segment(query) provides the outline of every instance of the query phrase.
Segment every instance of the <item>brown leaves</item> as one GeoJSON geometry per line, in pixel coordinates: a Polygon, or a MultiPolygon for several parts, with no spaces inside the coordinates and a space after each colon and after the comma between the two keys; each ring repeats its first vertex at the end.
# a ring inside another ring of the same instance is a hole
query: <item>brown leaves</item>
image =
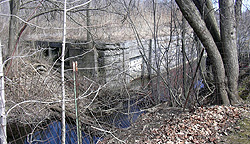
{"type": "MultiPolygon", "coordinates": [[[[145,137],[140,139],[138,143],[177,143],[181,144],[192,143],[217,143],[222,135],[227,135],[227,130],[231,128],[237,121],[241,116],[242,113],[246,111],[246,108],[243,107],[241,108],[229,106],[215,106],[211,107],[200,107],[196,109],[193,113],[184,113],[179,115],[175,115],[171,117],[164,117],[164,114],[152,113],[145,114],[142,118],[143,122],[151,123],[147,130],[145,127],[141,133],[145,134],[145,137]]],[[[144,124],[139,122],[136,124],[144,124]]],[[[237,130],[241,128],[236,127],[237,130]]]]}

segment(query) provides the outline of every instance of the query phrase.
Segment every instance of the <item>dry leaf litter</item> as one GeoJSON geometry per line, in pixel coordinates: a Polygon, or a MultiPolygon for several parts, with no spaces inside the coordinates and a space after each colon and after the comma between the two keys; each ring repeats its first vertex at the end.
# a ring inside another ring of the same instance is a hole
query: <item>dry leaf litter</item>
{"type": "Polygon", "coordinates": [[[218,105],[210,107],[200,107],[196,109],[192,112],[183,112],[178,108],[166,108],[162,107],[153,112],[149,112],[141,116],[135,124],[128,129],[119,131],[116,138],[112,137],[105,138],[101,143],[118,143],[117,138],[126,143],[149,144],[185,144],[194,143],[198,144],[203,143],[223,143],[222,137],[228,135],[230,132],[240,130],[240,127],[235,125],[237,121],[241,119],[249,113],[249,106],[247,105],[234,107],[232,106],[216,106],[218,105]]]}

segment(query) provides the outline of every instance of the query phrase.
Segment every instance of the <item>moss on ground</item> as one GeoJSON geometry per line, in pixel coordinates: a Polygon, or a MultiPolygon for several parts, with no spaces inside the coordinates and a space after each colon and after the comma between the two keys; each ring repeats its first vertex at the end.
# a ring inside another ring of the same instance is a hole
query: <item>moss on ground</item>
{"type": "Polygon", "coordinates": [[[235,131],[230,134],[229,135],[224,137],[225,138],[223,143],[230,144],[250,144],[250,118],[246,118],[242,120],[237,124],[235,131]]]}
{"type": "MultiPolygon", "coordinates": [[[[250,112],[249,112],[245,114],[247,115],[242,116],[245,117],[239,121],[235,125],[231,132],[230,132],[228,136],[225,136],[221,139],[223,139],[223,144],[250,144],[250,112]]],[[[238,93],[239,91],[239,96],[243,99],[245,104],[249,104],[250,102],[250,76],[248,76],[241,80],[241,81],[239,84],[238,93]]]]}
{"type": "Polygon", "coordinates": [[[245,100],[249,101],[250,99],[250,76],[249,76],[245,78],[239,83],[238,93],[239,91],[239,96],[244,100],[245,100]]]}

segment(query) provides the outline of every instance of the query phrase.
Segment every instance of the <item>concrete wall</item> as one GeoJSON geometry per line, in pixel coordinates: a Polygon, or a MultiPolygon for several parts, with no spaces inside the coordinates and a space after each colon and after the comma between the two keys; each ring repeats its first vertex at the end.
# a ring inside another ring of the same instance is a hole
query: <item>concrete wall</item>
{"type": "MultiPolygon", "coordinates": [[[[154,40],[141,40],[141,42],[133,41],[127,41],[116,44],[102,44],[96,45],[98,53],[102,53],[103,62],[101,66],[106,68],[102,70],[105,71],[103,77],[105,82],[113,81],[108,85],[113,86],[119,85],[123,83],[129,83],[135,79],[139,79],[142,75],[144,76],[148,75],[148,71],[147,62],[145,62],[149,60],[149,48],[151,43],[152,52],[151,56],[152,62],[151,62],[153,67],[156,68],[156,62],[157,58],[155,57],[156,53],[160,59],[160,63],[159,63],[161,71],[166,71],[168,67],[170,69],[182,64],[182,60],[181,43],[176,37],[173,38],[171,43],[169,46],[169,37],[165,37],[157,39],[156,48],[155,47],[154,40]]],[[[187,45],[186,50],[187,57],[191,60],[196,58],[197,54],[196,49],[191,46],[192,45],[187,45]]],[[[153,69],[151,74],[157,74],[153,69]]]]}
{"type": "MultiPolygon", "coordinates": [[[[98,81],[103,84],[108,83],[107,85],[111,87],[120,86],[124,83],[129,83],[135,79],[148,75],[148,69],[147,65],[149,58],[149,50],[151,46],[152,52],[151,57],[152,61],[152,65],[155,69],[157,66],[157,59],[160,58],[160,62],[158,64],[163,72],[178,65],[181,65],[182,61],[181,43],[178,37],[173,37],[170,45],[169,42],[169,37],[163,37],[157,39],[156,48],[155,45],[154,40],[142,40],[139,42],[135,40],[133,41],[127,41],[119,43],[104,43],[98,42],[94,44],[92,48],[88,48],[86,43],[82,42],[77,42],[67,43],[66,47],[67,47],[66,53],[67,64],[68,68],[72,67],[72,61],[78,61],[79,72],[89,77],[94,78],[98,81]]],[[[37,40],[36,45],[42,47],[49,48],[51,56],[54,60],[60,56],[61,42],[38,42],[37,40]]],[[[191,45],[187,45],[185,49],[188,58],[193,59],[197,57],[197,53],[195,49],[191,45]]],[[[156,74],[154,70],[152,70],[152,74],[156,74]]]]}

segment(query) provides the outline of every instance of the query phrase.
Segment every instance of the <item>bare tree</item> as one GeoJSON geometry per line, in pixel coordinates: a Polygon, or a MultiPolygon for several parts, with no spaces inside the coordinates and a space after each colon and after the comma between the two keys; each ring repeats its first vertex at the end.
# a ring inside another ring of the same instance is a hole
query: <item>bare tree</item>
{"type": "MultiPolygon", "coordinates": [[[[237,93],[238,69],[239,68],[238,64],[238,60],[236,42],[235,20],[234,9],[234,4],[233,0],[225,1],[220,1],[220,29],[221,27],[220,33],[217,32],[218,30],[215,19],[213,15],[213,9],[211,9],[211,1],[205,2],[207,11],[203,11],[206,13],[207,12],[209,19],[203,20],[199,11],[197,7],[192,0],[175,0],[184,16],[197,35],[200,40],[205,48],[209,58],[211,59],[213,65],[214,79],[216,83],[217,87],[218,93],[221,97],[224,104],[232,104],[240,102],[240,99],[237,93]],[[212,30],[210,27],[207,26],[212,26],[212,30]],[[216,29],[216,32],[212,31],[216,29]]],[[[201,3],[203,1],[198,1],[201,3]]]]}
{"type": "Polygon", "coordinates": [[[221,0],[219,1],[220,11],[220,31],[221,35],[222,51],[225,53],[221,53],[223,56],[224,67],[225,67],[227,79],[227,84],[228,88],[227,90],[229,98],[230,99],[232,104],[237,103],[239,103],[240,98],[238,95],[238,90],[237,92],[238,86],[239,66],[238,61],[237,42],[236,33],[237,35],[236,28],[236,21],[235,16],[234,1],[232,0],[225,1],[221,0]]]}

